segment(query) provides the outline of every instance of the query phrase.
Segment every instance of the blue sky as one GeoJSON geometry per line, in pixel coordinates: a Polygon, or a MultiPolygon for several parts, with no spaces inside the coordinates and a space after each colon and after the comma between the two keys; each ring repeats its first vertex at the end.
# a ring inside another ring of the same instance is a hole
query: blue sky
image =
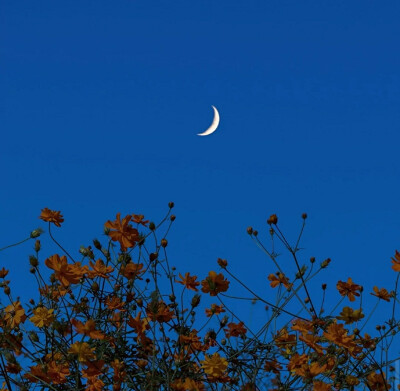
{"type": "MultiPolygon", "coordinates": [[[[168,201],[174,201],[177,218],[169,239],[169,259],[181,272],[190,271],[203,279],[209,270],[217,270],[217,257],[228,259],[233,272],[267,298],[274,298],[266,277],[276,269],[245,234],[249,224],[260,231],[260,237],[268,238],[267,217],[276,212],[281,227],[292,242],[297,236],[303,211],[309,216],[302,246],[301,261],[315,255],[318,262],[330,257],[333,264],[315,286],[327,281],[333,305],[339,297],[333,285],[350,276],[370,292],[373,285],[393,290],[395,274],[390,267],[390,258],[400,246],[399,159],[400,50],[400,4],[396,1],[222,1],[128,1],[40,2],[4,0],[0,7],[0,107],[1,138],[0,149],[1,181],[0,204],[1,246],[17,241],[38,226],[45,226],[38,218],[43,207],[62,211],[66,221],[55,236],[73,252],[102,234],[103,224],[117,214],[140,213],[157,222],[166,212],[168,201]],[[212,104],[218,108],[221,118],[219,129],[209,137],[197,137],[212,121],[212,104]]],[[[20,288],[33,289],[28,261],[33,242],[1,254],[1,264],[10,270],[10,276],[20,288]]],[[[291,258],[282,254],[282,264],[289,263],[291,258]]],[[[390,307],[382,305],[384,314],[390,307]]]]}

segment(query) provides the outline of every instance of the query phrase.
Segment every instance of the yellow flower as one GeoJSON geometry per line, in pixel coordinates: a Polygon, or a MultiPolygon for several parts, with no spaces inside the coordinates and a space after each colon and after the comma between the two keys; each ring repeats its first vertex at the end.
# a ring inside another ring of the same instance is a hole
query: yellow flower
{"type": "Polygon", "coordinates": [[[37,308],[33,310],[34,316],[30,317],[30,321],[34,323],[34,325],[40,328],[49,326],[54,320],[54,314],[53,316],[54,309],[50,309],[50,310],[45,307],[37,307],[37,308]]]}
{"type": "Polygon", "coordinates": [[[200,361],[203,369],[206,374],[217,377],[221,376],[226,370],[228,366],[228,362],[225,358],[221,358],[219,354],[215,353],[211,356],[206,356],[204,361],[200,361]]]}
{"type": "Polygon", "coordinates": [[[90,348],[89,344],[85,342],[75,342],[75,343],[71,345],[70,350],[69,348],[68,353],[78,355],[78,361],[84,363],[90,360],[95,358],[95,356],[92,352],[96,349],[94,348],[90,348]]]}
{"type": "Polygon", "coordinates": [[[362,313],[362,309],[354,310],[352,308],[345,306],[339,316],[335,317],[339,320],[344,320],[346,324],[350,324],[358,321],[363,318],[364,318],[364,314],[362,313]]]}
{"type": "Polygon", "coordinates": [[[4,319],[6,322],[7,326],[13,328],[17,326],[21,323],[24,323],[27,317],[25,314],[25,311],[22,306],[20,302],[21,301],[16,301],[5,308],[4,311],[5,312],[4,319]]]}

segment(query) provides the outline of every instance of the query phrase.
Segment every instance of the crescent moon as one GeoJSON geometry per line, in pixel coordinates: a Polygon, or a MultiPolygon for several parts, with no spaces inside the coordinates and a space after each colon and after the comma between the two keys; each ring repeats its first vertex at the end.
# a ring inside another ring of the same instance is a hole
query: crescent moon
{"type": "Polygon", "coordinates": [[[211,134],[216,130],[218,126],[220,121],[220,117],[218,112],[216,108],[213,105],[212,107],[214,111],[214,117],[212,122],[210,126],[207,130],[202,133],[197,134],[197,135],[202,136],[206,136],[211,134]]]}

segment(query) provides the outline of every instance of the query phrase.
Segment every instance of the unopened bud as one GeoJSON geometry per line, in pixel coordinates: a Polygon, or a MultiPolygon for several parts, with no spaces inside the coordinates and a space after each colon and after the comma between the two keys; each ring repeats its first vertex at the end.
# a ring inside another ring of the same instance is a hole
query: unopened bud
{"type": "Polygon", "coordinates": [[[29,262],[31,266],[36,267],[37,267],[39,263],[37,258],[35,256],[31,255],[30,257],[29,255],[29,262]]]}
{"type": "Polygon", "coordinates": [[[149,225],[149,229],[152,231],[154,231],[156,227],[154,222],[150,222],[149,225]]]}
{"type": "Polygon", "coordinates": [[[176,217],[175,215],[171,215],[170,218],[171,222],[175,221],[176,217]]]}
{"type": "Polygon", "coordinates": [[[151,253],[149,257],[150,261],[151,262],[152,262],[157,259],[158,255],[158,253],[154,252],[156,253],[151,253]]]}
{"type": "Polygon", "coordinates": [[[250,235],[252,235],[253,231],[253,228],[249,226],[247,229],[247,233],[250,235]]]}
{"type": "Polygon", "coordinates": [[[219,258],[218,259],[217,261],[219,266],[223,268],[226,268],[228,264],[227,260],[219,258]]]}
{"type": "Polygon", "coordinates": [[[315,263],[315,257],[311,257],[310,259],[310,263],[313,263],[311,264],[315,263]]]}
{"type": "Polygon", "coordinates": [[[41,245],[40,240],[36,240],[35,243],[35,244],[34,248],[36,252],[39,252],[41,248],[41,245]]]}
{"type": "Polygon", "coordinates": [[[331,261],[331,260],[332,259],[328,258],[321,263],[321,268],[326,268],[329,264],[331,261]]]}
{"type": "Polygon", "coordinates": [[[304,220],[307,219],[307,215],[308,214],[304,213],[303,212],[302,217],[304,220]]]}
{"type": "Polygon", "coordinates": [[[322,284],[322,289],[325,290],[326,290],[327,286],[327,284],[325,283],[322,284]]]}
{"type": "Polygon", "coordinates": [[[3,291],[4,291],[5,294],[8,295],[10,294],[10,287],[9,286],[5,286],[3,291]]]}
{"type": "Polygon", "coordinates": [[[271,225],[273,224],[276,225],[278,221],[278,218],[276,214],[272,214],[267,221],[268,224],[271,225]]]}
{"type": "Polygon", "coordinates": [[[163,248],[167,247],[168,243],[169,242],[165,239],[162,239],[161,241],[161,245],[163,248]]]}
{"type": "Polygon", "coordinates": [[[38,228],[34,230],[30,233],[30,237],[32,238],[36,238],[38,237],[44,232],[43,229],[39,228],[38,228]]]}
{"type": "Polygon", "coordinates": [[[169,202],[168,207],[169,205],[169,207],[171,210],[174,206],[174,202],[169,202]]]}
{"type": "Polygon", "coordinates": [[[98,292],[99,288],[99,284],[95,281],[96,282],[93,282],[91,287],[93,291],[94,292],[96,292],[94,293],[98,292]]]}
{"type": "Polygon", "coordinates": [[[96,249],[101,250],[101,244],[98,239],[93,239],[93,243],[96,249]]]}
{"type": "Polygon", "coordinates": [[[192,299],[191,304],[192,308],[194,308],[198,306],[200,304],[201,296],[197,294],[195,294],[192,299]]]}
{"type": "Polygon", "coordinates": [[[223,327],[227,324],[229,319],[227,319],[229,318],[225,315],[220,322],[220,326],[223,327]]]}

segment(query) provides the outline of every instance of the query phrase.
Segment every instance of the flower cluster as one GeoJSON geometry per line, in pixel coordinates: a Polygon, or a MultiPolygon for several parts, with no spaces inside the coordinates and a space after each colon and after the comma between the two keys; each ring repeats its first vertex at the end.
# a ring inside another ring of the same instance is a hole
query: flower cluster
{"type": "MultiPolygon", "coordinates": [[[[299,262],[298,247],[307,215],[303,214],[303,225],[295,247],[291,246],[279,228],[277,215],[272,215],[267,221],[274,248],[276,239],[286,248],[293,261],[292,275],[277,262],[277,253],[268,250],[258,238],[258,232],[250,227],[246,231],[277,267],[276,273],[265,272],[266,289],[277,295],[273,303],[262,297],[242,283],[229,269],[227,259],[217,258],[218,271],[212,270],[202,279],[188,271],[177,272],[166,257],[167,235],[175,218],[171,211],[174,205],[170,202],[167,216],[156,225],[140,214],[117,215],[114,221],[109,220],[104,224],[105,241],[94,239],[92,245],[78,249],[79,261],[69,254],[54,238],[51,232],[53,225],[59,228],[64,221],[61,212],[43,208],[39,218],[47,223],[51,239],[59,246],[59,253],[42,255],[46,247],[37,239],[44,231],[35,229],[26,240],[35,240],[35,254],[29,257],[30,272],[37,278],[39,297],[24,304],[12,294],[8,269],[0,269],[0,284],[8,303],[0,308],[0,391],[17,389],[26,390],[38,387],[43,390],[173,390],[177,391],[220,390],[249,391],[267,389],[272,391],[297,389],[321,391],[366,389],[379,391],[390,390],[394,381],[392,360],[388,355],[388,349],[399,332],[400,324],[396,319],[397,285],[394,292],[374,286],[371,295],[375,296],[379,305],[383,302],[393,303],[388,321],[376,327],[377,336],[362,331],[369,321],[374,310],[367,314],[361,304],[364,288],[349,277],[336,283],[338,303],[328,316],[323,306],[327,285],[322,283],[322,292],[312,296],[309,287],[311,279],[329,266],[329,258],[317,265],[313,257],[308,264],[299,262]],[[232,281],[238,281],[252,296],[239,299],[265,303],[268,317],[260,332],[254,332],[231,308],[228,302],[232,281]],[[210,304],[200,309],[202,298],[210,304]],[[170,292],[163,292],[161,286],[170,286],[170,292]],[[164,273],[167,284],[162,284],[161,277],[164,273]],[[340,307],[344,300],[351,304],[340,307]],[[164,234],[158,234],[166,226],[164,234]]],[[[391,268],[400,276],[400,254],[396,251],[391,268]]]]}

